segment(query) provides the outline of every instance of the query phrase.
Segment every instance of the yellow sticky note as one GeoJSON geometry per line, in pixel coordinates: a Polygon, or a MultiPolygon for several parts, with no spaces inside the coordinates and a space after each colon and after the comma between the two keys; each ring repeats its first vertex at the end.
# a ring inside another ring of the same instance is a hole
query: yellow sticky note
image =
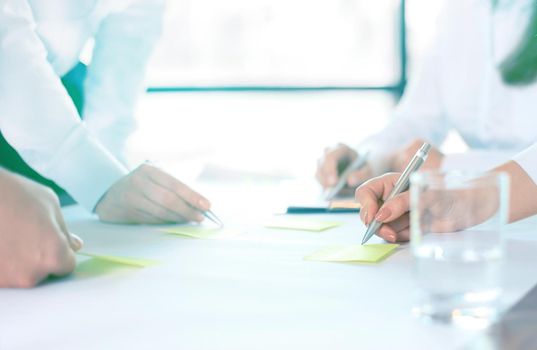
{"type": "Polygon", "coordinates": [[[400,245],[398,244],[369,244],[365,245],[332,246],[322,248],[303,258],[306,260],[335,262],[365,262],[374,263],[379,261],[388,255],[400,245]]]}
{"type": "Polygon", "coordinates": [[[157,265],[159,262],[155,260],[141,258],[125,257],[105,255],[83,252],[78,252],[77,254],[89,257],[96,259],[114,263],[124,265],[141,268],[149,266],[157,265]]]}
{"type": "Polygon", "coordinates": [[[114,263],[108,261],[92,258],[81,262],[77,264],[76,268],[74,272],[74,276],[78,278],[84,278],[100,276],[125,267],[132,268],[138,268],[133,266],[127,266],[114,263]]]}
{"type": "Polygon", "coordinates": [[[329,208],[334,209],[361,209],[361,204],[354,201],[336,200],[331,202],[330,201],[329,208]]]}
{"type": "Polygon", "coordinates": [[[309,220],[298,219],[294,219],[282,217],[280,218],[275,218],[270,221],[263,226],[270,228],[282,229],[297,230],[319,232],[340,226],[343,224],[339,222],[325,222],[309,220]]]}
{"type": "Polygon", "coordinates": [[[193,226],[180,226],[176,227],[164,229],[160,231],[172,234],[194,238],[203,239],[212,239],[229,237],[238,235],[240,232],[235,230],[218,228],[212,228],[193,226]]]}

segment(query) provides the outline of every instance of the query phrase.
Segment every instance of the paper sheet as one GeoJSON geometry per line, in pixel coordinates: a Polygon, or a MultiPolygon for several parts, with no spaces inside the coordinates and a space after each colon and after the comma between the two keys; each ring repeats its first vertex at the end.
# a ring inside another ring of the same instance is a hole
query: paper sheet
{"type": "Polygon", "coordinates": [[[332,246],[322,248],[303,258],[306,260],[337,262],[365,262],[374,263],[378,262],[390,254],[400,245],[398,244],[369,244],[365,245],[332,246]]]}
{"type": "Polygon", "coordinates": [[[166,233],[200,239],[212,239],[225,238],[235,236],[240,234],[241,232],[236,230],[221,228],[212,228],[193,226],[180,226],[176,227],[162,229],[161,231],[166,233]]]}
{"type": "Polygon", "coordinates": [[[81,252],[77,252],[78,255],[80,255],[94,258],[95,259],[101,260],[117,264],[124,265],[141,268],[156,265],[160,262],[156,260],[140,258],[126,257],[106,255],[102,255],[93,253],[81,252]]]}
{"type": "Polygon", "coordinates": [[[270,228],[296,230],[319,232],[333,228],[343,225],[339,222],[328,222],[311,220],[297,219],[291,218],[279,217],[273,219],[265,224],[264,227],[270,228]]]}

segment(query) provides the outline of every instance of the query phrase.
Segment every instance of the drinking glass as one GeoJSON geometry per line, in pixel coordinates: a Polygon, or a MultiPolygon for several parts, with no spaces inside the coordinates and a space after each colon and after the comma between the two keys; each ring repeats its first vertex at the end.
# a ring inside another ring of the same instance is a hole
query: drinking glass
{"type": "Polygon", "coordinates": [[[414,259],[414,273],[418,289],[417,298],[414,312],[421,317],[432,320],[457,324],[471,328],[485,327],[497,318],[501,293],[501,265],[504,252],[502,231],[508,220],[508,175],[500,173],[427,172],[420,172],[411,176],[410,201],[411,248],[414,259]]]}

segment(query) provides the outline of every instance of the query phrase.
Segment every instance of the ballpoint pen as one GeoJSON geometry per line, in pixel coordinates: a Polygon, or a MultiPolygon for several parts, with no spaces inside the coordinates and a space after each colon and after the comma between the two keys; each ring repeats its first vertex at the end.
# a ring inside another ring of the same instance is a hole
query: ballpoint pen
{"type": "MultiPolygon", "coordinates": [[[[410,175],[415,172],[419,169],[426,159],[431,148],[431,145],[425,142],[421,147],[416,153],[411,160],[403,172],[400,176],[393,188],[390,194],[384,202],[388,201],[397,195],[407,190],[409,183],[410,175]]],[[[382,223],[374,219],[370,224],[367,229],[365,233],[361,244],[365,244],[378,230],[382,224],[382,223]]]]}
{"type": "Polygon", "coordinates": [[[208,211],[200,211],[204,217],[205,217],[213,222],[219,226],[222,227],[224,226],[223,222],[210,210],[206,210],[208,211]]]}
{"type": "Polygon", "coordinates": [[[327,190],[325,194],[325,200],[332,200],[343,188],[346,184],[348,177],[352,171],[358,170],[366,164],[369,151],[362,155],[358,155],[354,161],[346,168],[340,176],[339,180],[335,186],[327,190]]]}

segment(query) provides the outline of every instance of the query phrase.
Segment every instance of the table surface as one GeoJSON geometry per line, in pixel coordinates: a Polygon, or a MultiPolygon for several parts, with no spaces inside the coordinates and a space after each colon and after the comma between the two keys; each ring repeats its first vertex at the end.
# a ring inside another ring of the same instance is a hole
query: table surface
{"type": "MultiPolygon", "coordinates": [[[[261,226],[282,200],[289,201],[293,191],[297,193],[304,189],[272,184],[245,183],[225,184],[208,183],[200,185],[213,201],[214,211],[222,217],[228,228],[239,229],[243,234],[226,240],[204,240],[184,238],[163,233],[153,226],[129,226],[104,224],[75,206],[64,210],[70,229],[85,239],[85,251],[158,259],[159,265],[140,269],[120,268],[100,274],[86,275],[76,272],[68,277],[51,281],[31,290],[0,290],[0,349],[283,349],[450,349],[463,347],[480,332],[460,329],[451,326],[425,323],[413,317],[411,310],[415,294],[409,245],[402,245],[397,252],[379,264],[353,264],[304,261],[304,256],[326,245],[359,243],[364,229],[356,214],[308,215],[308,218],[344,222],[343,226],[320,233],[268,229],[261,226]]],[[[506,234],[507,253],[503,270],[504,308],[514,305],[537,281],[537,275],[531,272],[537,265],[537,235],[535,228],[537,217],[508,226],[506,234]]]]}

